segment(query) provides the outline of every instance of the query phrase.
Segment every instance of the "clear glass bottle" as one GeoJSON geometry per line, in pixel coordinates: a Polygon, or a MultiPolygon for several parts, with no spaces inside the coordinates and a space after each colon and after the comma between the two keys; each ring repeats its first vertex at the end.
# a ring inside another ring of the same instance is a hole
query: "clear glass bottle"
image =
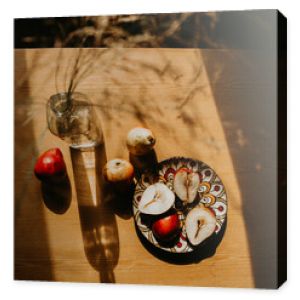
{"type": "Polygon", "coordinates": [[[99,123],[97,120],[93,106],[87,96],[81,93],[75,92],[73,93],[59,93],[51,96],[47,104],[47,121],[49,130],[55,135],[69,143],[70,147],[83,150],[92,148],[102,143],[103,141],[103,134],[99,123]]]}

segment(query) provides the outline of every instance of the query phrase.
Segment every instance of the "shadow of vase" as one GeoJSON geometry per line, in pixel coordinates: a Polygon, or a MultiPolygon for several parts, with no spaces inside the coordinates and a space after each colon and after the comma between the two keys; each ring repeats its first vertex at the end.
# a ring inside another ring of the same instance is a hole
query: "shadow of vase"
{"type": "Polygon", "coordinates": [[[87,258],[90,264],[99,274],[99,281],[105,283],[115,283],[114,269],[118,263],[119,255],[119,238],[116,220],[111,203],[111,198],[108,190],[104,183],[102,173],[103,166],[106,162],[105,146],[101,144],[94,149],[89,151],[82,151],[70,148],[78,206],[80,220],[85,252],[87,258]]]}

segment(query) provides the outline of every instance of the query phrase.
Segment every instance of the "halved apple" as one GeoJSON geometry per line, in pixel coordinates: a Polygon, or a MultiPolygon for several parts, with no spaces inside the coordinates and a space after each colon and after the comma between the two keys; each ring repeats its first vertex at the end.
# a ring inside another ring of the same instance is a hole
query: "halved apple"
{"type": "Polygon", "coordinates": [[[192,209],[187,215],[185,224],[186,228],[187,236],[190,243],[195,246],[200,244],[202,242],[207,238],[212,235],[215,230],[216,224],[216,219],[213,213],[209,209],[199,206],[192,209]]]}
{"type": "Polygon", "coordinates": [[[181,168],[176,174],[174,180],[174,190],[177,195],[183,202],[192,203],[195,199],[196,195],[197,195],[200,182],[199,174],[196,173],[186,168],[181,168]]]}
{"type": "Polygon", "coordinates": [[[175,201],[175,196],[174,194],[165,184],[161,183],[155,183],[155,184],[148,186],[142,195],[141,199],[139,203],[138,207],[140,211],[141,212],[145,214],[156,215],[161,214],[169,210],[173,205],[175,201]]]}

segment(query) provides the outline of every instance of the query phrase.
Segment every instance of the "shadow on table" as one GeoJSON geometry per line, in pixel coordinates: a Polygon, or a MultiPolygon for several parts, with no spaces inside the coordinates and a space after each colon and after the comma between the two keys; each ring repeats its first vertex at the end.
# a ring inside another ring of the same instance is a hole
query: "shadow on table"
{"type": "Polygon", "coordinates": [[[67,175],[64,179],[59,182],[52,183],[50,182],[42,182],[41,184],[42,194],[44,202],[44,203],[48,209],[57,214],[63,214],[67,211],[70,206],[72,197],[70,181],[68,176],[67,175]]]}
{"type": "Polygon", "coordinates": [[[50,281],[55,279],[52,268],[51,254],[49,248],[49,243],[47,225],[45,221],[45,215],[43,203],[40,194],[40,183],[35,177],[33,171],[34,165],[39,154],[37,150],[37,145],[41,142],[34,129],[35,124],[33,116],[38,113],[44,112],[44,104],[33,103],[31,87],[29,83],[30,76],[39,68],[42,62],[38,57],[34,57],[32,65],[28,65],[24,51],[15,52],[15,76],[14,141],[14,164],[15,168],[14,173],[14,280],[43,280],[50,281]]]}
{"type": "Polygon", "coordinates": [[[129,159],[130,163],[134,166],[135,174],[135,176],[138,180],[144,172],[147,171],[147,172],[152,173],[156,171],[156,167],[158,162],[157,158],[157,154],[153,148],[150,152],[144,155],[139,155],[141,156],[133,155],[131,152],[129,155],[129,159]]]}
{"type": "Polygon", "coordinates": [[[78,205],[80,219],[85,253],[90,264],[95,270],[99,272],[100,282],[107,283],[115,283],[114,269],[118,263],[119,255],[119,241],[118,230],[116,220],[111,202],[111,195],[103,180],[102,171],[103,167],[106,162],[106,155],[103,143],[94,150],[86,151],[77,150],[70,148],[71,154],[78,205]]]}
{"type": "MultiPolygon", "coordinates": [[[[276,89],[274,85],[276,81],[276,68],[274,52],[256,51],[247,51],[225,50],[217,52],[211,51],[201,51],[210,81],[218,111],[221,118],[231,156],[238,181],[241,194],[243,210],[247,230],[255,287],[272,288],[276,287],[277,278],[276,267],[277,262],[276,253],[277,245],[276,230],[277,226],[276,221],[276,188],[277,181],[276,174],[276,147],[276,89]]],[[[229,199],[231,208],[236,204],[233,199],[229,199]]]]}
{"type": "Polygon", "coordinates": [[[142,234],[139,229],[135,226],[137,234],[141,242],[146,249],[152,254],[159,259],[169,263],[179,265],[183,265],[197,263],[201,262],[201,261],[214,255],[218,246],[222,240],[226,230],[227,222],[226,220],[222,227],[222,228],[218,234],[214,234],[202,243],[202,244],[195,248],[193,252],[186,253],[184,254],[167,252],[155,246],[146,239],[142,234]]]}
{"type": "Polygon", "coordinates": [[[110,204],[114,214],[118,215],[122,219],[126,220],[130,219],[133,215],[132,205],[132,201],[134,194],[135,188],[135,184],[132,183],[132,184],[128,186],[124,191],[116,190],[114,186],[112,184],[111,186],[107,184],[105,188],[106,190],[107,195],[109,195],[110,199],[110,204]]]}

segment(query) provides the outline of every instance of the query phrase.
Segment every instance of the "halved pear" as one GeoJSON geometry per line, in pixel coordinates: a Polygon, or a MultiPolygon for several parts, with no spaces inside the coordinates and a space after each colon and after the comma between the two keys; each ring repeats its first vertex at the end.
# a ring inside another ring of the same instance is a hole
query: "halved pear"
{"type": "Polygon", "coordinates": [[[181,168],[176,174],[174,180],[174,190],[178,197],[184,202],[191,203],[194,201],[197,194],[200,182],[199,174],[196,173],[185,168],[181,168]]]}
{"type": "Polygon", "coordinates": [[[202,242],[207,238],[212,235],[215,230],[216,224],[216,219],[213,213],[209,209],[202,207],[195,207],[187,215],[185,224],[186,228],[187,236],[190,243],[195,246],[200,244],[202,242]]]}
{"type": "Polygon", "coordinates": [[[169,210],[173,205],[175,201],[175,195],[165,184],[161,183],[155,183],[155,184],[148,186],[142,195],[141,199],[139,203],[138,208],[141,212],[145,214],[156,215],[161,214],[169,210]]]}

